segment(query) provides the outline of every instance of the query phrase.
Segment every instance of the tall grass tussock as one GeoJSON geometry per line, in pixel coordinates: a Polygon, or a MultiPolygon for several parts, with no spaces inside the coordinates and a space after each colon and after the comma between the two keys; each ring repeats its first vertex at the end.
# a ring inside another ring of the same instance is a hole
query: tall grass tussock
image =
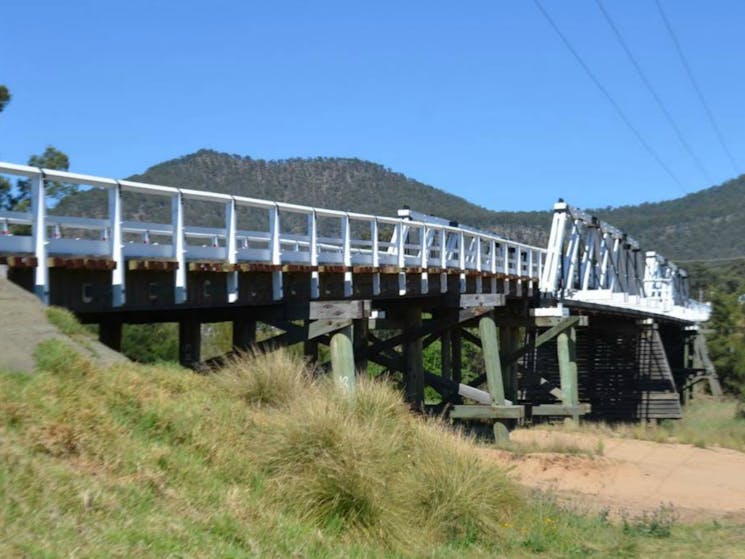
{"type": "Polygon", "coordinates": [[[353,392],[315,375],[300,359],[284,352],[242,356],[212,375],[197,375],[173,365],[145,366],[125,363],[101,371],[60,340],[42,343],[37,351],[38,371],[33,375],[0,374],[0,556],[5,557],[289,557],[582,557],[639,556],[638,536],[608,524],[602,517],[576,515],[543,498],[529,498],[469,439],[442,423],[411,415],[397,391],[384,383],[362,378],[353,392]]]}

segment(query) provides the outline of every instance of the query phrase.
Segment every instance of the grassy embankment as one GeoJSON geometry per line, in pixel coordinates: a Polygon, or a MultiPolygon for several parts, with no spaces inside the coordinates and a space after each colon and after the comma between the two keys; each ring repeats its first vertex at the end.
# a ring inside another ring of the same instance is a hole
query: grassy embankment
{"type": "Polygon", "coordinates": [[[529,496],[516,486],[469,441],[442,425],[411,416],[395,391],[381,383],[363,382],[354,394],[311,378],[301,362],[283,353],[240,361],[219,374],[201,377],[174,366],[119,365],[100,371],[58,339],[41,345],[37,351],[38,371],[35,375],[0,374],[0,556],[54,557],[58,556],[327,557],[427,556],[432,557],[634,557],[665,552],[694,556],[702,548],[711,556],[731,556],[737,545],[745,547],[741,530],[723,526],[673,527],[667,538],[644,522],[622,529],[597,516],[584,516],[562,510],[546,496],[529,496]]]}

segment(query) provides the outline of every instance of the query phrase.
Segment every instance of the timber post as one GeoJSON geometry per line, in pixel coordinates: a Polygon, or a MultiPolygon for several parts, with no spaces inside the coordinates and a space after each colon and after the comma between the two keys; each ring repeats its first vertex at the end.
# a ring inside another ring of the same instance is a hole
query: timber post
{"type": "Polygon", "coordinates": [[[353,344],[353,327],[349,325],[338,330],[333,333],[329,344],[331,359],[332,374],[335,381],[351,391],[355,386],[355,366],[353,344]]]}
{"type": "Polygon", "coordinates": [[[367,318],[353,319],[353,346],[355,371],[359,374],[366,374],[368,366],[367,350],[368,338],[369,322],[367,318]]]}
{"type": "Polygon", "coordinates": [[[201,323],[197,320],[192,318],[190,319],[184,319],[179,322],[179,361],[182,366],[187,367],[193,367],[201,361],[201,323]]]}
{"type": "Polygon", "coordinates": [[[99,326],[99,341],[110,348],[115,351],[121,351],[122,331],[122,322],[114,320],[112,321],[101,322],[99,326]]]}
{"type": "Polygon", "coordinates": [[[462,342],[460,332],[460,328],[457,327],[450,330],[451,343],[451,348],[452,380],[458,383],[462,383],[462,342]]]}
{"type": "Polygon", "coordinates": [[[452,341],[450,329],[445,329],[441,334],[440,340],[441,366],[441,371],[442,377],[449,380],[453,380],[452,353],[452,341]]]}
{"type": "MultiPolygon", "coordinates": [[[[499,328],[499,348],[501,353],[508,356],[518,349],[520,340],[520,328],[513,326],[504,326],[499,328]]],[[[517,400],[517,359],[506,363],[503,367],[504,389],[505,397],[512,400],[517,400]]]]}
{"type": "Polygon", "coordinates": [[[498,330],[492,313],[487,313],[479,319],[479,330],[486,373],[488,390],[494,404],[501,405],[505,405],[504,385],[503,381],[499,351],[498,330]]]}
{"type": "MultiPolygon", "coordinates": [[[[489,312],[481,317],[479,321],[479,332],[486,371],[488,390],[492,401],[492,405],[505,406],[504,382],[502,374],[499,346],[499,330],[496,325],[493,312],[489,312]]],[[[496,418],[493,425],[494,440],[499,443],[509,440],[509,432],[504,422],[496,418]]]]}
{"type": "Polygon", "coordinates": [[[573,326],[559,333],[557,337],[557,349],[562,397],[562,404],[572,410],[572,417],[575,422],[579,422],[578,373],[576,359],[576,328],[573,326]]]}
{"type": "Polygon", "coordinates": [[[315,364],[318,362],[319,350],[319,344],[317,339],[311,339],[303,341],[303,354],[305,358],[308,363],[315,364]]]}
{"type": "MultiPolygon", "coordinates": [[[[421,410],[424,402],[424,380],[423,357],[423,346],[421,337],[417,336],[412,339],[407,340],[404,345],[404,356],[405,368],[404,375],[406,399],[416,410],[421,410]]],[[[420,307],[409,307],[404,312],[404,333],[422,328],[422,312],[420,307]]]]}
{"type": "Polygon", "coordinates": [[[232,324],[232,345],[234,351],[245,352],[250,350],[256,344],[256,321],[249,319],[244,319],[240,320],[234,320],[232,324]]]}

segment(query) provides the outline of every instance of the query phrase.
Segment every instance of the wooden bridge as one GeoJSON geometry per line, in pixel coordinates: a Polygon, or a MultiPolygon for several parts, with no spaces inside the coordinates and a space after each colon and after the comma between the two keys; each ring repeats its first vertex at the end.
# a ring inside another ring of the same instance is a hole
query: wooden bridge
{"type": "Polygon", "coordinates": [[[617,418],[675,418],[681,416],[681,401],[692,383],[708,379],[715,391],[718,387],[698,325],[709,318],[710,306],[690,299],[686,272],[654,252],[646,252],[627,234],[562,202],[556,203],[548,247],[536,247],[404,208],[394,217],[367,215],[203,191],[155,185],[0,163],[0,175],[31,181],[30,212],[0,211],[0,263],[8,267],[8,278],[35,293],[45,303],[69,308],[85,323],[98,323],[101,341],[118,350],[124,323],[178,322],[181,363],[188,366],[200,365],[201,323],[230,321],[233,325],[233,344],[236,349],[281,347],[302,342],[309,358],[319,360],[319,345],[329,346],[329,367],[337,378],[349,384],[372,363],[400,380],[408,400],[417,410],[425,407],[425,385],[433,388],[453,419],[494,420],[498,432],[505,422],[530,420],[533,416],[590,416],[617,418]],[[76,185],[82,190],[106,190],[106,204],[93,216],[63,215],[47,201],[46,188],[52,181],[76,185]],[[151,206],[169,210],[169,223],[145,223],[125,214],[131,196],[147,197],[151,206]],[[220,205],[225,220],[218,228],[185,223],[186,204],[220,205]],[[463,379],[465,347],[482,355],[476,378],[463,379]],[[439,370],[426,370],[422,350],[434,343],[440,343],[439,370]],[[257,323],[273,326],[274,337],[257,341],[257,323]]]}

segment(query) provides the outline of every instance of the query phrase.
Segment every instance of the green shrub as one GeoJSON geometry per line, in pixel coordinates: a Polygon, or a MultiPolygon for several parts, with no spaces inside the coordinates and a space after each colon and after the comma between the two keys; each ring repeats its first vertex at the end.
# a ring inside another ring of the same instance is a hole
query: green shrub
{"type": "Polygon", "coordinates": [[[670,537],[672,529],[678,520],[678,516],[671,504],[661,504],[658,508],[652,511],[645,511],[639,516],[632,518],[623,518],[624,532],[659,538],[666,538],[670,537]]]}

